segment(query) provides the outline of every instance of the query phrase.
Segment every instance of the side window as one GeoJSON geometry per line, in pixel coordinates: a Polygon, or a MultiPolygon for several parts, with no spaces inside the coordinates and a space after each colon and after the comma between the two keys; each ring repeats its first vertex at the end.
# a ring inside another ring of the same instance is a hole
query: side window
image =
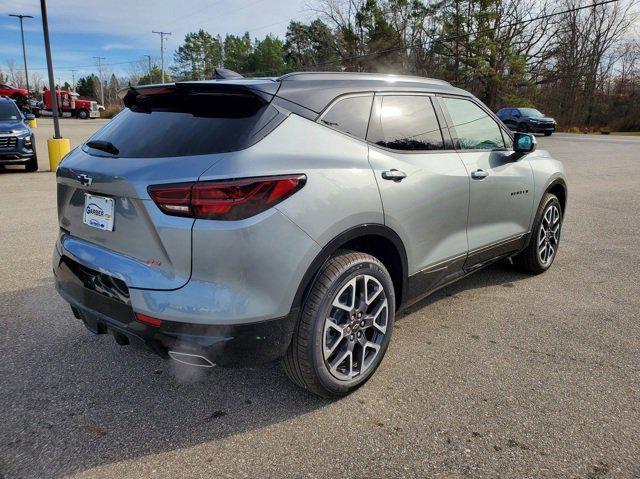
{"type": "Polygon", "coordinates": [[[368,140],[380,146],[396,150],[413,151],[440,150],[444,148],[442,133],[430,98],[426,96],[411,96],[407,95],[389,96],[380,96],[381,102],[378,115],[379,126],[368,140]]]}
{"type": "Polygon", "coordinates": [[[348,97],[338,101],[321,117],[321,123],[359,138],[365,139],[368,125],[373,95],[348,97]]]}
{"type": "Polygon", "coordinates": [[[489,150],[505,148],[505,144],[500,127],[486,112],[470,100],[444,97],[443,101],[450,115],[457,136],[460,149],[478,149],[489,150]]]}

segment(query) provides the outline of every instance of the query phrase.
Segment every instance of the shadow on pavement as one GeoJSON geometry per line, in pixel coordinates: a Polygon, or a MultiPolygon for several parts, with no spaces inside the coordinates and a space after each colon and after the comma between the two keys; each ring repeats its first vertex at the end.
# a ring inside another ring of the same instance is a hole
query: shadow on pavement
{"type": "MultiPolygon", "coordinates": [[[[86,470],[97,466],[217,440],[291,419],[326,406],[330,403],[316,397],[291,384],[277,363],[243,369],[197,369],[161,359],[141,348],[131,346],[119,347],[110,335],[93,336],[73,316],[67,304],[58,297],[50,278],[40,281],[41,285],[31,289],[0,293],[0,349],[5,357],[0,366],[3,393],[0,400],[0,477],[64,475],[86,470]]],[[[443,298],[464,290],[514,282],[528,277],[501,267],[493,267],[452,285],[411,307],[410,311],[421,309],[443,298]]]]}

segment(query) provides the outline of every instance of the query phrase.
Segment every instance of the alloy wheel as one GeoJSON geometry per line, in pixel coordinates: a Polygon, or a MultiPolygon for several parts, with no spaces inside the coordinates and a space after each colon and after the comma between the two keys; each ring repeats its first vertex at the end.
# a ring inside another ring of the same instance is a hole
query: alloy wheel
{"type": "Polygon", "coordinates": [[[560,238],[561,222],[561,217],[559,209],[556,204],[551,204],[546,209],[543,215],[537,238],[537,249],[538,255],[541,265],[546,267],[551,264],[557,252],[560,238]]]}
{"type": "Polygon", "coordinates": [[[322,347],[325,364],[331,374],[336,378],[343,381],[349,381],[366,372],[373,364],[380,351],[387,331],[389,312],[387,296],[383,286],[376,278],[370,275],[362,274],[348,281],[338,292],[333,299],[329,313],[324,323],[322,347]]]}

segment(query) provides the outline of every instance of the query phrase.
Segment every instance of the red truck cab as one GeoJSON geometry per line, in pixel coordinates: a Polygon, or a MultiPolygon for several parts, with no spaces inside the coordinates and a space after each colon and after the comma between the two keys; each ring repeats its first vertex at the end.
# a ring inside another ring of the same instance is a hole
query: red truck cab
{"type": "MultiPolygon", "coordinates": [[[[61,115],[65,114],[82,119],[95,118],[99,118],[101,108],[96,101],[81,99],[77,93],[64,90],[56,90],[58,107],[61,115]]],[[[44,108],[41,113],[51,112],[51,92],[47,89],[43,95],[43,100],[44,108]]]]}

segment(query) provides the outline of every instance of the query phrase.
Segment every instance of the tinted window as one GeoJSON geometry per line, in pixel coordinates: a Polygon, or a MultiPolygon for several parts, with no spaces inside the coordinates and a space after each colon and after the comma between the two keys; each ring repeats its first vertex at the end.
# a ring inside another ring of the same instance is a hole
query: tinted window
{"type": "Polygon", "coordinates": [[[334,104],[326,114],[322,117],[321,122],[326,125],[357,137],[364,139],[366,136],[373,96],[368,94],[367,96],[349,97],[341,100],[334,104]]]}
{"type": "MultiPolygon", "coordinates": [[[[177,95],[151,95],[130,108],[126,108],[94,135],[90,140],[102,140],[111,142],[119,151],[118,157],[140,158],[182,156],[209,154],[238,150],[249,146],[252,135],[278,114],[274,108],[261,104],[254,98],[247,96],[213,95],[177,95]]],[[[104,153],[85,147],[88,151],[99,155],[104,153]]]]}
{"type": "Polygon", "coordinates": [[[500,127],[486,112],[474,103],[468,100],[452,98],[443,98],[444,103],[448,111],[457,135],[460,149],[486,149],[488,150],[505,147],[500,127]]]}
{"type": "Polygon", "coordinates": [[[438,150],[443,148],[443,140],[438,121],[430,98],[425,96],[406,96],[382,96],[379,114],[379,129],[371,140],[378,145],[391,149],[411,151],[438,150]]]}
{"type": "Polygon", "coordinates": [[[21,115],[18,109],[12,101],[0,101],[0,120],[16,120],[21,119],[21,115]]]}
{"type": "Polygon", "coordinates": [[[530,108],[522,108],[520,110],[524,116],[528,117],[539,118],[544,117],[544,116],[541,112],[536,109],[530,108]]]}

